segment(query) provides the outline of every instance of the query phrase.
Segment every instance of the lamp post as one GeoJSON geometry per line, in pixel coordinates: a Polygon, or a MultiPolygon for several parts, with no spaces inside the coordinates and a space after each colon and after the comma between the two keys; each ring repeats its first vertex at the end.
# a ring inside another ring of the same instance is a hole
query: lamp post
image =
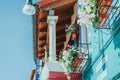
{"type": "Polygon", "coordinates": [[[34,5],[32,4],[32,0],[27,0],[25,6],[23,8],[23,13],[27,15],[31,15],[35,14],[36,10],[34,5]]]}

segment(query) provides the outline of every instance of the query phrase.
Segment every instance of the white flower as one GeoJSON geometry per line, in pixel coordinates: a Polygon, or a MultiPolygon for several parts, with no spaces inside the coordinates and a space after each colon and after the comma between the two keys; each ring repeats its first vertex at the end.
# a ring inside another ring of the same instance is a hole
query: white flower
{"type": "Polygon", "coordinates": [[[74,49],[76,48],[71,47],[71,49],[63,51],[62,61],[61,65],[63,66],[65,74],[66,73],[67,74],[72,72],[73,70],[72,62],[73,60],[73,55],[77,50],[74,49]]]}
{"type": "Polygon", "coordinates": [[[86,8],[87,13],[90,13],[91,11],[91,7],[89,6],[84,7],[86,8]]]}
{"type": "Polygon", "coordinates": [[[80,7],[78,12],[80,20],[79,18],[78,23],[88,25],[92,25],[93,21],[92,23],[93,20],[90,19],[95,19],[95,11],[97,10],[95,10],[96,8],[96,3],[95,0],[79,0],[79,3],[80,7]],[[95,8],[94,10],[91,8],[95,8]]]}
{"type": "Polygon", "coordinates": [[[91,18],[95,18],[95,14],[93,13],[91,14],[90,15],[91,18]]]}
{"type": "Polygon", "coordinates": [[[93,3],[91,1],[89,5],[92,7],[94,7],[96,5],[93,3]]]}
{"type": "Polygon", "coordinates": [[[63,50],[63,55],[67,55],[65,54],[68,53],[68,51],[66,49],[64,52],[63,50]]]}

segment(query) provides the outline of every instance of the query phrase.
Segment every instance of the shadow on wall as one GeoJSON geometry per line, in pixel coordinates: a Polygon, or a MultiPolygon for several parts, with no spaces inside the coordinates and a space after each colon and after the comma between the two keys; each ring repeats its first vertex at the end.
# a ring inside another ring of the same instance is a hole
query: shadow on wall
{"type": "MultiPolygon", "coordinates": [[[[113,36],[114,49],[117,50],[115,49],[120,49],[120,30],[116,33],[117,34],[113,36]]],[[[120,18],[113,24],[113,27],[112,27],[114,31],[118,26],[119,28],[120,22],[120,18]]],[[[112,32],[113,32],[113,31],[112,30],[112,32]]]]}
{"type": "Polygon", "coordinates": [[[85,79],[84,80],[92,80],[92,76],[93,76],[93,68],[89,68],[90,65],[91,65],[92,62],[92,59],[91,59],[92,58],[92,55],[89,55],[89,59],[88,62],[84,76],[85,79]],[[88,69],[89,68],[89,69],[88,69]]]}
{"type": "MultiPolygon", "coordinates": [[[[106,62],[105,62],[102,67],[103,72],[106,68],[106,62]]],[[[106,57],[104,52],[104,50],[102,54],[104,54],[102,56],[102,60],[104,58],[106,57]]],[[[105,60],[105,59],[102,61],[104,62],[105,60]]]]}
{"type": "Polygon", "coordinates": [[[93,73],[93,69],[92,68],[88,71],[90,72],[86,75],[88,75],[87,79],[84,80],[92,80],[93,73]]]}
{"type": "Polygon", "coordinates": [[[118,52],[118,56],[120,57],[120,52],[118,52]]]}

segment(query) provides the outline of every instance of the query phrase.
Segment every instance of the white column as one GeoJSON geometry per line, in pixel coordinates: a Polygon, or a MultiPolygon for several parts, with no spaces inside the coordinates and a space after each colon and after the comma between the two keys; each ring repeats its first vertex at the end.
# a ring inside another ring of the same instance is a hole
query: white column
{"type": "Polygon", "coordinates": [[[58,19],[58,16],[48,16],[47,20],[48,19],[47,23],[48,21],[49,31],[49,37],[50,35],[49,44],[49,61],[52,62],[56,61],[56,23],[58,19]]]}

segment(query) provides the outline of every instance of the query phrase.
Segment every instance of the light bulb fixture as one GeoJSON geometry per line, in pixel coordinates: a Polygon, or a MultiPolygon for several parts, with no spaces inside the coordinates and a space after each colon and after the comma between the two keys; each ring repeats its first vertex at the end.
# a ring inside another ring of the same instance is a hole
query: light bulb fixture
{"type": "Polygon", "coordinates": [[[36,10],[34,5],[32,4],[32,0],[27,0],[25,6],[23,8],[23,13],[27,15],[31,15],[35,14],[36,10]]]}

